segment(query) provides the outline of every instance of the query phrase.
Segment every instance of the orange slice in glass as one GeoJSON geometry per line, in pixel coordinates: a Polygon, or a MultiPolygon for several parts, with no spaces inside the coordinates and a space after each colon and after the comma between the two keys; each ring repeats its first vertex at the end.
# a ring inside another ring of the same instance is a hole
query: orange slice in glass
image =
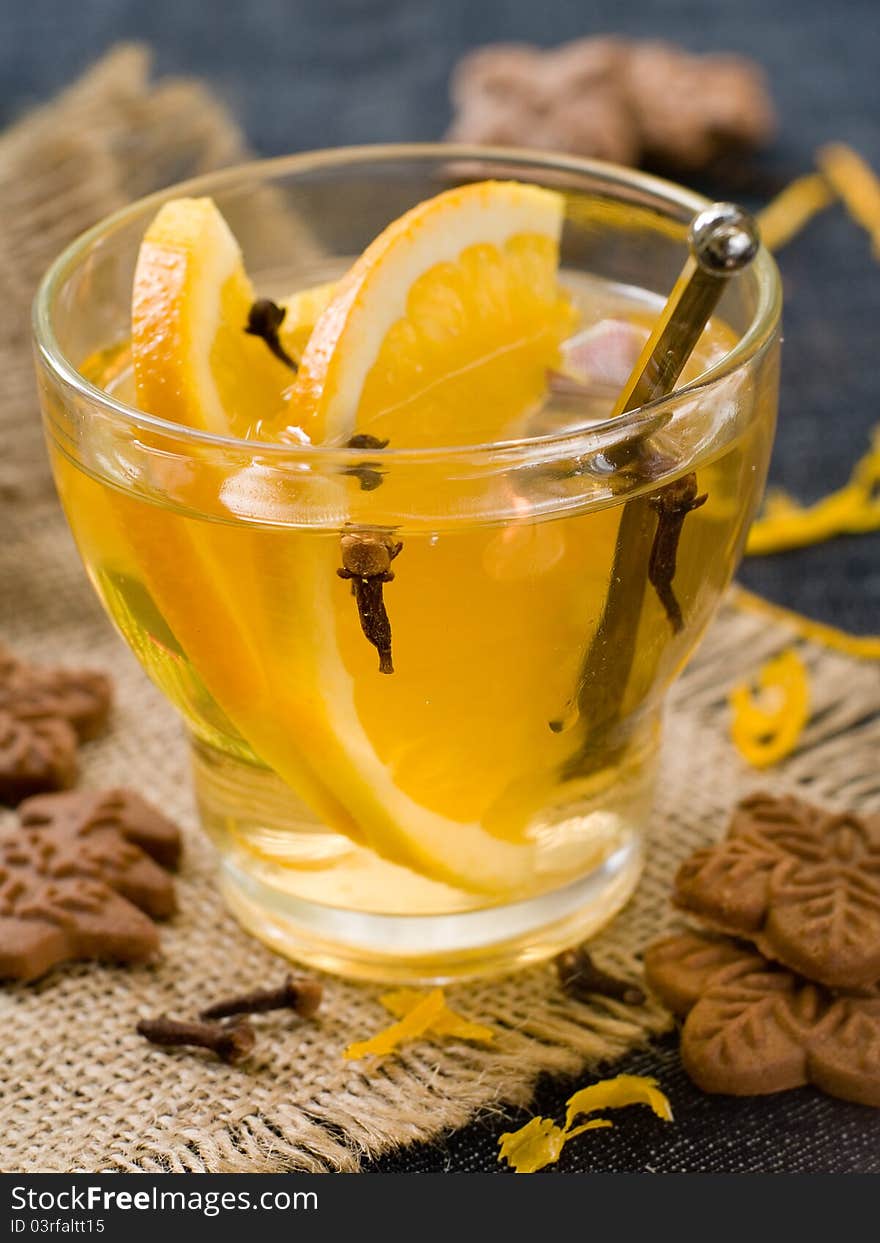
{"type": "Polygon", "coordinates": [[[339,284],[310,336],[292,395],[289,420],[306,431],[313,442],[345,443],[354,433],[369,433],[399,447],[438,446],[492,441],[521,434],[525,417],[545,393],[546,370],[557,362],[559,346],[574,324],[574,312],[558,281],[558,248],[563,216],[563,197],[551,191],[513,182],[485,182],[454,188],[420,204],[389,226],[366,250],[339,284]]]}
{"type": "MultiPolygon", "coordinates": [[[[437,541],[409,533],[387,596],[400,661],[392,678],[383,677],[360,630],[349,584],[339,580],[339,531],[351,520],[354,482],[311,472],[290,479],[283,503],[302,518],[285,526],[259,526],[263,469],[254,465],[224,483],[255,508],[236,523],[207,522],[120,497],[118,515],[149,592],[206,687],[252,749],[334,828],[432,880],[501,898],[535,888],[535,846],[523,834],[535,791],[512,794],[524,771],[554,772],[572,744],[547,725],[574,681],[609,569],[583,552],[596,541],[596,520],[533,524],[523,500],[523,520],[511,526],[462,525],[437,541]],[[324,530],[313,525],[318,509],[327,517],[324,530]]],[[[545,377],[573,323],[573,310],[556,280],[562,197],[533,187],[489,182],[447,191],[390,225],[334,289],[289,300],[286,331],[303,360],[284,415],[316,441],[344,443],[355,431],[390,437],[393,445],[462,444],[516,434],[544,391],[545,377]],[[309,333],[319,302],[330,298],[309,333]]],[[[280,408],[291,375],[242,330],[253,295],[232,236],[204,199],[166,205],[145,238],[135,281],[133,345],[138,403],[149,412],[186,425],[239,435],[280,408]]]]}

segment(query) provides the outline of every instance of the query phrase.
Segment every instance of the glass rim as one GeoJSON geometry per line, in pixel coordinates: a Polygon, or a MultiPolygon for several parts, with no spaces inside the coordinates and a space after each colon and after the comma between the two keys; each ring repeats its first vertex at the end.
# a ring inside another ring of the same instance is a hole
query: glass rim
{"type": "MultiPolygon", "coordinates": [[[[213,193],[253,177],[265,182],[279,175],[310,172],[336,166],[417,159],[449,163],[461,160],[522,166],[590,177],[605,183],[611,194],[616,187],[640,188],[669,207],[678,207],[693,215],[711,204],[707,197],[658,176],[608,162],[520,148],[433,142],[353,145],[252,160],[179,182],[140,198],[105,217],[72,241],[54,260],[39,283],[32,306],[32,331],[40,360],[66,388],[134,430],[147,430],[202,449],[245,451],[265,458],[312,460],[361,461],[364,450],[336,444],[294,444],[223,435],[165,420],[119,400],[87,379],[61,349],[53,328],[53,305],[62,287],[94,245],[171,197],[213,193]]],[[[587,438],[615,444],[616,439],[639,434],[656,421],[665,407],[697,396],[718,385],[757,356],[772,338],[781,313],[781,281],[774,259],[762,244],[748,274],[756,280],[758,298],[752,320],[735,345],[699,376],[665,396],[618,416],[564,431],[463,445],[382,449],[382,463],[417,464],[460,458],[479,458],[562,455],[587,438]]]]}

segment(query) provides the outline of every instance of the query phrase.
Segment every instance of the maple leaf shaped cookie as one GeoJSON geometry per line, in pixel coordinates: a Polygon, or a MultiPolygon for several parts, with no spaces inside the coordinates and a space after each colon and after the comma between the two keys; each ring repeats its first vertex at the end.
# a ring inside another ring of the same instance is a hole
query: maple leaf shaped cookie
{"type": "Polygon", "coordinates": [[[880,992],[865,996],[837,995],[769,962],[753,950],[729,940],[698,933],[687,933],[658,942],[645,953],[646,982],[666,1006],[684,1018],[681,1040],[681,1060],[689,1076],[703,1091],[743,1096],[763,1095],[811,1083],[832,1096],[880,1108],[880,992]]]}
{"type": "Polygon", "coordinates": [[[0,833],[0,977],[32,981],[60,962],[82,958],[140,962],[153,957],[159,948],[155,920],[170,916],[176,908],[173,884],[167,870],[176,867],[180,856],[180,836],[178,828],[132,791],[112,790],[103,792],[80,791],[29,798],[19,809],[20,825],[0,833]]]}
{"type": "Polygon", "coordinates": [[[674,904],[712,927],[753,942],[763,955],[831,988],[863,989],[880,980],[880,816],[861,817],[851,813],[830,813],[794,798],[756,794],[737,805],[726,838],[719,845],[699,851],[681,866],[675,881],[674,904]]]}

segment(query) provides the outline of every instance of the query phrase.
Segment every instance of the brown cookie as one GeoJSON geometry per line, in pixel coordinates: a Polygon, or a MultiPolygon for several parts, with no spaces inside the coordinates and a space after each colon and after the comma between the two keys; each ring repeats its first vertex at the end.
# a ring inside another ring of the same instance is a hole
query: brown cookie
{"type": "Polygon", "coordinates": [[[112,684],[107,676],[92,670],[74,669],[37,665],[19,660],[6,648],[0,650],[0,711],[7,711],[24,720],[62,718],[72,726],[80,740],[92,739],[104,728],[112,705],[112,684]]]}
{"type": "Polygon", "coordinates": [[[688,932],[651,946],[645,956],[646,981],[662,1002],[684,1019],[681,1040],[681,1061],[694,1083],[706,1092],[745,1096],[767,1094],[811,1083],[832,1096],[880,1108],[880,991],[867,996],[838,995],[771,963],[751,949],[729,939],[688,932]]]}
{"type": "Polygon", "coordinates": [[[0,803],[13,806],[29,796],[45,791],[61,790],[73,785],[77,775],[77,739],[72,727],[66,720],[50,717],[25,720],[0,708],[0,803]]]}
{"type": "Polygon", "coordinates": [[[738,55],[694,55],[677,46],[660,41],[633,42],[624,69],[626,90],[646,159],[665,166],[696,170],[708,166],[727,153],[762,147],[772,138],[776,127],[775,113],[767,89],[766,75],[756,63],[738,55]]]}
{"type": "Polygon", "coordinates": [[[640,145],[621,84],[625,43],[613,38],[581,39],[548,51],[520,44],[495,44],[479,48],[463,57],[452,76],[451,90],[456,116],[448,137],[455,141],[492,145],[523,146],[562,151],[624,163],[637,162],[640,145]]]}
{"type": "Polygon", "coordinates": [[[176,908],[173,883],[165,869],[177,866],[181,852],[179,830],[159,812],[131,791],[112,790],[103,792],[82,791],[33,797],[20,808],[21,825],[0,833],[0,977],[31,981],[62,961],[83,958],[124,961],[146,961],[158,951],[158,936],[154,920],[170,916],[176,908]]]}
{"type": "Polygon", "coordinates": [[[525,44],[492,44],[469,52],[457,65],[450,84],[455,116],[448,137],[458,142],[535,147],[630,164],[646,161],[691,170],[716,162],[721,156],[765,145],[774,134],[775,116],[764,73],[754,62],[731,55],[697,56],[670,44],[653,41],[636,42],[606,36],[576,40],[548,50],[525,44]]]}
{"type": "Polygon", "coordinates": [[[851,989],[868,988],[880,979],[880,816],[861,817],[851,813],[830,813],[794,798],[755,794],[736,807],[726,837],[719,845],[696,852],[680,869],[675,880],[674,903],[709,926],[752,941],[763,955],[831,988],[851,989]]]}

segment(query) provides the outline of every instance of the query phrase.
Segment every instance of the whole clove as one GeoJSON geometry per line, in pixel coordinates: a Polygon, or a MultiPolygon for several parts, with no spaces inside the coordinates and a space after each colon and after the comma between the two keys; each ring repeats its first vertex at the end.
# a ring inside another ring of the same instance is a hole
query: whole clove
{"type": "Polygon", "coordinates": [[[342,567],[336,571],[341,579],[351,580],[363,635],[379,652],[379,671],[384,674],[394,673],[392,654],[392,633],[383,595],[384,585],[394,580],[391,564],[401,551],[403,544],[384,532],[364,531],[343,535],[341,541],[342,567]]]}
{"type": "Polygon", "coordinates": [[[673,586],[677,562],[677,552],[686,515],[706,504],[708,493],[697,495],[697,477],[693,472],[665,486],[649,501],[657,516],[657,525],[650,552],[648,578],[664,608],[674,633],[678,634],[683,628],[682,611],[673,586]]]}
{"type": "Polygon", "coordinates": [[[282,345],[279,334],[279,329],[285,317],[286,309],[269,299],[259,299],[253,303],[249,310],[247,323],[244,329],[245,333],[262,339],[276,358],[295,372],[298,368],[297,364],[282,345]]]}
{"type": "Polygon", "coordinates": [[[198,1047],[210,1050],[226,1063],[235,1064],[245,1059],[253,1049],[256,1037],[253,1027],[244,1020],[231,1024],[183,1021],[162,1016],[155,1019],[140,1020],[137,1025],[137,1032],[153,1044],[165,1047],[198,1047]]]}
{"type": "Polygon", "coordinates": [[[640,987],[626,980],[612,975],[597,966],[584,946],[579,946],[562,952],[554,959],[561,987],[566,994],[577,1000],[586,1001],[592,996],[602,996],[618,1000],[628,1005],[642,1005],[646,999],[646,994],[640,987]]]}
{"type": "Polygon", "coordinates": [[[383,439],[374,436],[368,433],[357,433],[351,437],[347,443],[346,447],[356,449],[363,449],[380,450],[386,448],[390,442],[387,438],[383,439]]]}
{"type": "Polygon", "coordinates": [[[202,1020],[216,1020],[243,1014],[263,1013],[286,1008],[292,1009],[302,1018],[307,1019],[313,1017],[320,1007],[323,990],[320,981],[289,975],[279,988],[255,990],[219,1001],[201,1011],[202,1020]]]}
{"type": "MultiPolygon", "coordinates": [[[[379,487],[384,479],[379,462],[366,461],[344,469],[342,473],[359,479],[362,491],[372,491],[379,487]]],[[[345,446],[349,448],[371,450],[380,450],[386,448],[389,443],[389,439],[381,439],[368,433],[360,433],[351,437],[345,446]]]]}

